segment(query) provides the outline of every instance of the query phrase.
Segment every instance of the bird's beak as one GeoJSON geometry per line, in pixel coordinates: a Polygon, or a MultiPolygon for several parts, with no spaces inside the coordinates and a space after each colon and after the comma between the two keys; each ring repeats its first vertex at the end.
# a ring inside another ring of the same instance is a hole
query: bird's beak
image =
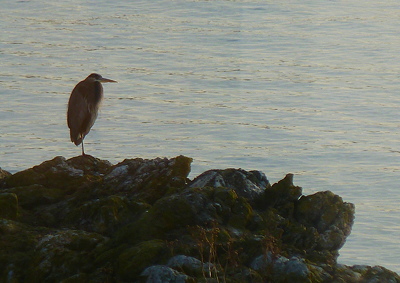
{"type": "Polygon", "coordinates": [[[101,78],[100,82],[105,83],[106,82],[110,82],[117,83],[117,81],[105,78],[101,78]]]}

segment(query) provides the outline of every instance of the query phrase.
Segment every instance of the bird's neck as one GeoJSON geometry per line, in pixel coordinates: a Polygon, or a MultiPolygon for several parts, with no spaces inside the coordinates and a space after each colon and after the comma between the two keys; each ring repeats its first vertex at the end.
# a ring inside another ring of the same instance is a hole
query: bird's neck
{"type": "Polygon", "coordinates": [[[95,82],[95,94],[94,99],[96,104],[100,102],[102,100],[103,96],[103,88],[100,82],[95,82]]]}

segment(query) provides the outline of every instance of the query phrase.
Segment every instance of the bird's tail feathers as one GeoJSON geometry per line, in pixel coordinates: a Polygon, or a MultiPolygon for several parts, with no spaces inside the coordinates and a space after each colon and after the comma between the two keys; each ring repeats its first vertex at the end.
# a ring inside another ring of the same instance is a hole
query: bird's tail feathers
{"type": "Polygon", "coordinates": [[[76,134],[71,132],[70,134],[71,142],[72,142],[77,146],[81,144],[83,139],[81,134],[76,134]]]}

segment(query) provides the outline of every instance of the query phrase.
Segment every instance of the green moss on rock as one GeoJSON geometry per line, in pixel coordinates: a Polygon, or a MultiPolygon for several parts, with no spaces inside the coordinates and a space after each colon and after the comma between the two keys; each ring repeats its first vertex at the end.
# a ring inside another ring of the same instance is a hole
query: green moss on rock
{"type": "Polygon", "coordinates": [[[142,242],[128,249],[121,253],[118,259],[118,268],[117,275],[123,280],[129,281],[137,279],[141,272],[147,267],[151,265],[159,262],[166,258],[168,250],[164,241],[158,240],[151,240],[142,242]]]}
{"type": "Polygon", "coordinates": [[[228,224],[233,227],[241,229],[244,229],[247,225],[251,219],[253,215],[253,210],[250,204],[243,197],[239,197],[233,205],[231,211],[232,209],[232,215],[229,220],[228,224]]]}
{"type": "Polygon", "coordinates": [[[62,230],[55,233],[50,233],[45,235],[40,238],[35,247],[35,252],[29,263],[27,270],[27,278],[32,278],[32,282],[57,282],[82,272],[85,273],[92,270],[93,255],[92,252],[97,246],[102,244],[106,239],[100,235],[77,230],[62,230]]]}
{"type": "Polygon", "coordinates": [[[2,218],[14,220],[17,218],[18,214],[18,198],[16,194],[12,193],[0,193],[0,218],[2,218]]]}
{"type": "Polygon", "coordinates": [[[82,229],[108,235],[112,235],[121,226],[133,221],[135,218],[149,208],[150,206],[146,204],[129,200],[127,197],[123,196],[112,195],[102,198],[88,201],[77,207],[72,207],[66,217],[66,222],[71,223],[75,223],[76,226],[82,229]]]}
{"type": "Polygon", "coordinates": [[[11,176],[12,174],[9,172],[0,168],[0,184],[1,182],[1,181],[7,177],[11,176]]]}
{"type": "Polygon", "coordinates": [[[40,228],[33,228],[27,225],[15,221],[4,219],[0,219],[0,282],[10,282],[10,276],[17,282],[24,282],[23,278],[25,277],[26,272],[26,268],[29,264],[35,252],[35,247],[39,237],[44,231],[40,228]]]}
{"type": "Polygon", "coordinates": [[[68,159],[58,157],[16,174],[4,176],[0,183],[0,282],[142,282],[146,280],[179,280],[189,282],[352,282],[377,278],[392,282],[400,281],[399,275],[378,267],[350,267],[338,265],[336,261],[339,249],[350,232],[354,216],[354,206],[345,202],[338,196],[330,192],[322,192],[300,198],[302,189],[293,185],[293,175],[289,174],[282,180],[271,186],[263,173],[259,171],[246,171],[241,169],[209,170],[191,182],[187,178],[192,160],[187,157],[144,159],[127,159],[113,167],[109,162],[89,156],[68,159]]]}
{"type": "Polygon", "coordinates": [[[38,184],[50,188],[57,188],[72,191],[87,184],[99,179],[100,173],[94,170],[99,167],[99,163],[105,164],[109,162],[99,160],[99,159],[89,156],[81,156],[74,159],[67,160],[63,157],[58,156],[48,161],[46,161],[41,164],[20,172],[18,172],[4,179],[4,183],[3,187],[7,188],[16,187],[23,187],[38,184]]]}
{"type": "Polygon", "coordinates": [[[28,209],[33,208],[38,206],[51,204],[60,201],[64,197],[65,193],[64,191],[59,189],[53,188],[47,188],[42,185],[36,184],[23,187],[17,187],[7,190],[10,192],[15,193],[18,197],[19,203],[22,207],[28,209]]]}
{"type": "Polygon", "coordinates": [[[186,227],[187,225],[191,225],[195,223],[195,213],[191,205],[186,200],[178,195],[173,195],[171,196],[165,197],[156,202],[137,222],[125,227],[120,237],[124,238],[131,242],[147,239],[166,239],[166,233],[172,230],[186,227]]]}
{"type": "MultiPolygon", "coordinates": [[[[61,281],[59,282],[62,283],[84,283],[93,282],[93,281],[87,274],[83,273],[79,273],[72,276],[61,281]]],[[[96,282],[95,280],[94,282],[96,282]]]]}

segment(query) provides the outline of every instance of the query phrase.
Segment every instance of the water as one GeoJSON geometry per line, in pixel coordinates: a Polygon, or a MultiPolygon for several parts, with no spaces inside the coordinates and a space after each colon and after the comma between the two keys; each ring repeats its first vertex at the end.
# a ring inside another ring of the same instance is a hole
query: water
{"type": "Polygon", "coordinates": [[[262,170],[273,183],[290,173],[295,173],[295,184],[303,187],[305,195],[328,189],[356,205],[356,217],[351,236],[340,252],[339,262],[350,265],[358,264],[381,265],[400,273],[400,224],[399,109],[400,105],[399,54],[400,6],[394,1],[188,1],[72,1],[4,1],[0,13],[0,67],[0,167],[13,172],[25,169],[59,155],[69,158],[80,154],[80,149],[70,143],[65,114],[69,95],[75,84],[92,72],[117,80],[119,84],[104,84],[105,98],[99,118],[85,141],[88,154],[117,163],[125,158],[187,155],[194,158],[191,178],[208,169],[233,167],[262,170]]]}

